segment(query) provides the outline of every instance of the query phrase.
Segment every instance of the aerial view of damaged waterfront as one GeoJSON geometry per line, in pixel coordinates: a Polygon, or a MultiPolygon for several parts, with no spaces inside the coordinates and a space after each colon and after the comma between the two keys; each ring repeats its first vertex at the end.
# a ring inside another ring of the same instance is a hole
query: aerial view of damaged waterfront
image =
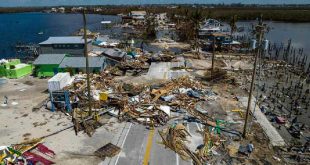
{"type": "Polygon", "coordinates": [[[148,165],[281,165],[310,164],[310,0],[304,0],[50,0],[0,0],[0,165],[148,165]]]}

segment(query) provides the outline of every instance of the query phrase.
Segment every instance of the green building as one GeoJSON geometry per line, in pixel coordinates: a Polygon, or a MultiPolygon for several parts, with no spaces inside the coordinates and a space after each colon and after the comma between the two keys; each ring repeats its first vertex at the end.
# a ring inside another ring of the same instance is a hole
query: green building
{"type": "Polygon", "coordinates": [[[11,60],[8,60],[10,61],[1,64],[0,67],[0,77],[5,77],[13,79],[15,79],[28,75],[32,73],[32,65],[21,63],[19,59],[15,59],[11,60]]]}
{"type": "Polygon", "coordinates": [[[57,74],[60,70],[59,71],[59,66],[66,56],[66,54],[42,54],[34,61],[35,71],[34,70],[35,74],[38,77],[51,77],[57,74]]]}

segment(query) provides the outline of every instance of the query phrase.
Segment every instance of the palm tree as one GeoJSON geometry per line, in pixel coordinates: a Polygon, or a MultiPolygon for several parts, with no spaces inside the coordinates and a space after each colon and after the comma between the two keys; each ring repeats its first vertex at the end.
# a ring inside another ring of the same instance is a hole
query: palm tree
{"type": "Polygon", "coordinates": [[[147,39],[152,39],[156,38],[156,26],[157,26],[154,16],[151,16],[147,18],[146,21],[146,27],[144,37],[147,39]]]}
{"type": "Polygon", "coordinates": [[[230,25],[229,23],[231,30],[231,38],[233,34],[233,33],[237,31],[237,25],[236,25],[238,17],[239,16],[235,15],[231,18],[230,25]]]}
{"type": "Polygon", "coordinates": [[[199,10],[195,10],[195,11],[191,13],[190,18],[190,20],[193,25],[194,31],[193,30],[194,34],[194,40],[195,42],[194,47],[197,51],[197,55],[199,58],[199,51],[198,36],[200,27],[200,23],[203,19],[203,16],[201,11],[199,10]]]}

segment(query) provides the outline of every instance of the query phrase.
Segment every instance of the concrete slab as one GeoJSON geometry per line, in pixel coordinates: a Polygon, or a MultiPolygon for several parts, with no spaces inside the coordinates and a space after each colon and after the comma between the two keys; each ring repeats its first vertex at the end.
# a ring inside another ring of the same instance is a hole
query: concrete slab
{"type": "MultiPolygon", "coordinates": [[[[268,120],[265,115],[261,112],[259,107],[255,104],[256,100],[255,102],[254,96],[251,103],[251,112],[254,116],[268,137],[272,146],[277,146],[282,147],[280,146],[285,146],[286,144],[284,140],[278,132],[272,125],[268,120]],[[255,108],[255,112],[254,110],[254,106],[256,106],[255,108]]],[[[249,97],[241,97],[239,100],[243,107],[247,108],[248,98],[249,97]]]]}
{"type": "Polygon", "coordinates": [[[185,75],[189,75],[189,73],[184,69],[176,70],[172,70],[172,68],[178,68],[183,67],[185,66],[184,61],[185,60],[180,60],[177,62],[164,62],[152,63],[147,74],[148,77],[154,79],[174,79],[185,75]]]}

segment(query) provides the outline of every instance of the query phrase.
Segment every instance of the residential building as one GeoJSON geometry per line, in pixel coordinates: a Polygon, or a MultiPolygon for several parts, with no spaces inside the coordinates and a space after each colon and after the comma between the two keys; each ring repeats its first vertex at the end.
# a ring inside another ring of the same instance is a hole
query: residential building
{"type": "Polygon", "coordinates": [[[61,63],[66,56],[66,54],[40,54],[33,64],[35,67],[34,72],[37,77],[51,77],[55,75],[60,71],[59,68],[60,63],[61,63]]]}
{"type": "Polygon", "coordinates": [[[60,7],[59,9],[58,7],[58,12],[63,13],[65,13],[65,8],[64,7],[60,7]]]}
{"type": "Polygon", "coordinates": [[[57,12],[57,9],[55,8],[51,8],[51,12],[53,13],[57,12]]]}
{"type": "Polygon", "coordinates": [[[145,12],[147,11],[132,11],[131,10],[130,15],[132,18],[132,19],[139,20],[144,20],[145,18],[147,13],[145,12]]]}
{"type": "MultiPolygon", "coordinates": [[[[70,72],[70,74],[75,74],[81,72],[86,72],[86,58],[84,57],[65,57],[59,66],[60,70],[67,72],[70,72]]],[[[89,61],[89,66],[90,72],[94,73],[98,73],[102,71],[105,68],[106,64],[106,58],[104,57],[88,57],[89,61]]]]}
{"type": "MultiPolygon", "coordinates": [[[[49,37],[46,41],[39,43],[40,47],[40,54],[69,54],[72,56],[84,56],[84,40],[82,36],[65,36],[63,37],[49,37]]],[[[89,51],[92,49],[92,41],[91,39],[87,39],[88,52],[89,51]]]]}

